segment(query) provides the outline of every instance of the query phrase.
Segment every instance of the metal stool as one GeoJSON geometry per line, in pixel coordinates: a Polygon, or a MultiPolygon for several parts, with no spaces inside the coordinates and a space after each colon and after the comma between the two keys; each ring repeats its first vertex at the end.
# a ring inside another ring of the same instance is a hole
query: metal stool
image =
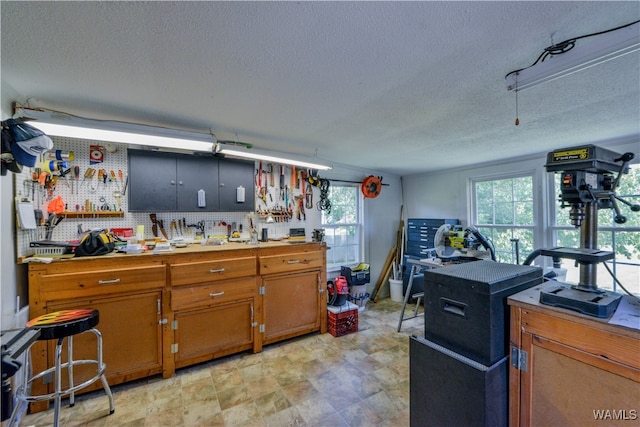
{"type": "MultiPolygon", "coordinates": [[[[104,389],[109,399],[109,414],[114,413],[115,409],[113,396],[105,376],[106,367],[102,359],[102,335],[95,327],[99,322],[99,311],[92,309],[75,309],[55,312],[36,317],[27,323],[27,328],[38,329],[40,333],[39,341],[57,339],[54,366],[34,375],[29,378],[30,350],[31,346],[29,347],[23,372],[24,379],[22,384],[16,391],[16,399],[27,403],[54,399],[54,427],[59,426],[61,398],[69,394],[71,408],[75,403],[75,392],[88,386],[100,379],[104,389]],[[90,332],[96,335],[97,341],[97,359],[73,360],[73,336],[85,332],[90,332]],[[54,372],[54,393],[40,395],[29,395],[30,383],[54,372]],[[74,365],[95,364],[97,368],[94,376],[80,384],[74,384],[73,371],[74,365]],[[68,380],[68,388],[62,390],[61,371],[67,368],[68,380]],[[64,338],[67,338],[67,361],[62,363],[62,350],[64,338]]],[[[9,422],[9,426],[13,425],[22,405],[16,405],[9,422]]]]}
{"type": "Polygon", "coordinates": [[[424,298],[424,292],[412,293],[412,289],[414,278],[419,275],[421,268],[418,261],[413,261],[411,268],[410,275],[407,287],[405,294],[398,324],[397,332],[401,331],[403,321],[415,318],[424,315],[424,313],[417,314],[418,312],[421,300],[424,298]],[[408,303],[409,299],[414,299],[412,298],[417,298],[417,300],[413,315],[414,316],[406,317],[404,316],[406,307],[408,303]]]}

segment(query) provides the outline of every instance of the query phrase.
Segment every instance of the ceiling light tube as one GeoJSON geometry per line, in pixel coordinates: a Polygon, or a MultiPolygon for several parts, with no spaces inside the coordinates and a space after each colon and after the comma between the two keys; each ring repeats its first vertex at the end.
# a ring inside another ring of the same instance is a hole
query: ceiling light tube
{"type": "Polygon", "coordinates": [[[257,160],[282,164],[293,165],[311,169],[324,170],[328,170],[333,167],[324,164],[309,162],[292,158],[290,155],[284,154],[282,155],[271,152],[260,152],[253,149],[248,149],[244,151],[237,149],[226,148],[222,145],[218,144],[214,147],[214,152],[217,154],[222,154],[226,156],[257,160]]]}
{"type": "Polygon", "coordinates": [[[33,119],[29,124],[41,130],[49,136],[58,136],[149,146],[161,148],[170,148],[191,151],[201,151],[210,152],[216,141],[215,135],[157,127],[113,121],[92,120],[60,113],[17,108],[14,118],[33,119]]]}
{"type": "Polygon", "coordinates": [[[581,45],[582,40],[578,40],[574,48],[564,53],[552,56],[528,68],[508,74],[505,78],[506,90],[521,90],[568,75],[636,51],[640,50],[640,22],[617,30],[595,36],[593,41],[581,45]]]}

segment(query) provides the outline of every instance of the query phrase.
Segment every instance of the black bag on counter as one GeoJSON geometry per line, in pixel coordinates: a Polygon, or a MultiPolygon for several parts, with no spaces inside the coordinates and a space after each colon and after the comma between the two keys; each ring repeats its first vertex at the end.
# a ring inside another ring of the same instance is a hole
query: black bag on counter
{"type": "Polygon", "coordinates": [[[86,256],[94,256],[106,254],[111,252],[115,249],[115,244],[113,236],[105,230],[93,230],[83,236],[75,252],[75,257],[86,256]]]}

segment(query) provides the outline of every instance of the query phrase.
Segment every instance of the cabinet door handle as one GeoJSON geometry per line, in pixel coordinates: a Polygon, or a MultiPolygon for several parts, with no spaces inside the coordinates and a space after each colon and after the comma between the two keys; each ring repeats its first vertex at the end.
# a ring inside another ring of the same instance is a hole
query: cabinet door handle
{"type": "Polygon", "coordinates": [[[287,263],[290,264],[296,264],[300,262],[300,261],[296,259],[297,260],[288,260],[287,263]]]}
{"type": "Polygon", "coordinates": [[[110,280],[100,280],[99,279],[98,284],[108,284],[119,283],[120,281],[120,279],[118,278],[110,280]]]}
{"type": "Polygon", "coordinates": [[[171,180],[170,183],[171,185],[175,185],[176,184],[174,180],[171,180]]]}
{"type": "Polygon", "coordinates": [[[220,291],[222,292],[212,293],[210,293],[209,296],[212,297],[220,296],[224,295],[224,291],[220,291]]]}
{"type": "Polygon", "coordinates": [[[212,269],[211,268],[210,273],[221,273],[225,271],[225,268],[220,268],[222,269],[212,269]]]}

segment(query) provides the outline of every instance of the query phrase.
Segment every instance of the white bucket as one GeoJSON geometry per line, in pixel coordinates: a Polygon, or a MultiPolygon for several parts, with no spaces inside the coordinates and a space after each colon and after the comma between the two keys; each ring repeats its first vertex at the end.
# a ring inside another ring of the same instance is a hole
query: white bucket
{"type": "Polygon", "coordinates": [[[403,300],[403,280],[389,279],[390,291],[392,301],[398,302],[402,302],[403,300]]]}

